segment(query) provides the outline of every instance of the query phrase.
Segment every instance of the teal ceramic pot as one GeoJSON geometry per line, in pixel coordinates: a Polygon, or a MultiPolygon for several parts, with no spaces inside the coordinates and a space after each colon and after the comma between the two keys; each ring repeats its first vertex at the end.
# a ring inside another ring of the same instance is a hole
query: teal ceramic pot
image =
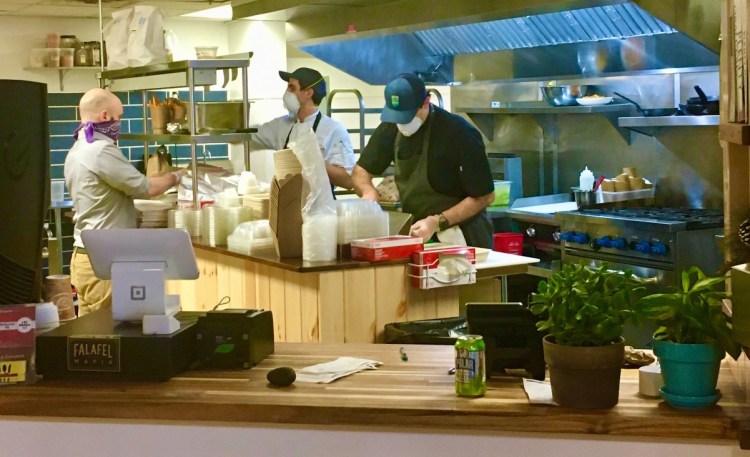
{"type": "Polygon", "coordinates": [[[658,357],[664,382],[664,389],[675,396],[698,398],[703,397],[708,399],[716,397],[716,389],[720,364],[725,354],[718,346],[709,344],[680,344],[657,340],[654,344],[654,353],[658,357]]]}

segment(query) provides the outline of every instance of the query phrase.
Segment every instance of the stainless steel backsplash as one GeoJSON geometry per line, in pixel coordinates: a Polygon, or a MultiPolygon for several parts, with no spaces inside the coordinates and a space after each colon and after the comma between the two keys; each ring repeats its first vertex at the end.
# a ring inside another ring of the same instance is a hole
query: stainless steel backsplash
{"type": "MultiPolygon", "coordinates": [[[[524,196],[542,195],[568,191],[570,187],[577,185],[580,171],[587,165],[596,175],[603,174],[610,178],[620,173],[623,167],[637,167],[641,175],[656,185],[656,204],[675,207],[723,208],[722,152],[718,139],[718,126],[662,128],[655,137],[632,131],[629,143],[605,117],[597,114],[564,114],[548,116],[547,130],[543,132],[538,116],[527,114],[495,114],[494,119],[494,138],[485,138],[488,152],[511,152],[523,158],[524,196]]],[[[616,91],[639,102],[644,109],[673,107],[696,95],[692,86],[699,84],[708,95],[718,95],[718,69],[711,68],[681,73],[634,74],[603,78],[556,80],[554,84],[593,84],[596,94],[609,95],[616,91]]],[[[509,102],[542,100],[540,86],[549,81],[502,81],[470,83],[450,88],[453,111],[468,108],[489,108],[491,101],[509,102]]]]}

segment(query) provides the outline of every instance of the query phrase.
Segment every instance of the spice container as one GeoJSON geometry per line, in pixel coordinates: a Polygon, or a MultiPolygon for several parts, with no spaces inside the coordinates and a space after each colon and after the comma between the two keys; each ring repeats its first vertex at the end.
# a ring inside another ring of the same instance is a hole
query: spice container
{"type": "Polygon", "coordinates": [[[91,51],[89,43],[85,43],[78,47],[75,51],[75,66],[80,66],[84,67],[87,66],[91,66],[91,51]]]}
{"type": "Polygon", "coordinates": [[[75,50],[74,48],[60,48],[59,66],[68,68],[74,66],[74,62],[75,50]]]}
{"type": "Polygon", "coordinates": [[[75,35],[62,35],[60,38],[60,43],[59,48],[70,48],[74,49],[78,48],[80,44],[75,35]]]}

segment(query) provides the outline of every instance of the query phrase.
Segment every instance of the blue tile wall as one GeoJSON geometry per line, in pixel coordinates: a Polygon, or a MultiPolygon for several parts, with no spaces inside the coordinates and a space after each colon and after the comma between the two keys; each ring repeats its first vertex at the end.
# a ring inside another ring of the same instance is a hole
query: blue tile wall
{"type": "MultiPolygon", "coordinates": [[[[50,165],[50,176],[53,181],[64,180],[64,164],[68,151],[73,143],[72,133],[80,121],[77,111],[77,105],[83,93],[49,93],[48,98],[50,165]]],[[[122,133],[144,133],[144,123],[142,117],[144,92],[140,91],[116,92],[124,106],[122,133]]],[[[124,155],[136,168],[143,169],[144,144],[140,141],[129,141],[123,140],[118,143],[124,155]]],[[[196,155],[199,160],[228,160],[228,145],[224,144],[196,145],[196,155]]],[[[68,274],[73,241],[72,236],[73,226],[69,218],[63,218],[63,245],[64,272],[68,274]]],[[[190,147],[186,145],[166,145],[175,160],[174,165],[179,166],[187,165],[190,160],[190,147]]],[[[218,90],[207,92],[195,91],[195,101],[227,101],[227,92],[218,90]]],[[[176,93],[181,100],[188,100],[189,94],[187,90],[171,91],[145,91],[148,100],[155,96],[161,101],[176,93]]],[[[67,188],[65,194],[66,200],[70,198],[67,188]]],[[[157,146],[149,147],[152,152],[157,146]]]]}

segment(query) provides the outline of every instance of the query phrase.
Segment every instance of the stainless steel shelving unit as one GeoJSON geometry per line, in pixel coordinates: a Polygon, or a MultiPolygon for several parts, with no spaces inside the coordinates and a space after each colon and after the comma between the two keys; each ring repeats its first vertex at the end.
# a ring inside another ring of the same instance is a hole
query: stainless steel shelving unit
{"type": "Polygon", "coordinates": [[[682,115],[680,116],[674,115],[672,116],[634,117],[619,117],[618,122],[619,126],[650,136],[657,136],[664,128],[685,127],[694,127],[719,126],[719,115],[682,115]]]}
{"type": "MultiPolygon", "coordinates": [[[[147,91],[167,89],[164,87],[154,87],[149,85],[148,77],[170,74],[184,74],[184,84],[172,85],[168,88],[187,87],[189,94],[189,134],[150,134],[145,132],[138,134],[121,134],[120,138],[140,141],[144,141],[144,153],[147,157],[149,141],[164,142],[175,144],[189,144],[191,148],[191,165],[193,181],[193,189],[197,189],[197,167],[196,144],[245,142],[245,165],[249,167],[249,142],[251,133],[247,129],[249,106],[247,98],[248,90],[248,69],[253,53],[248,51],[239,58],[235,55],[225,58],[190,60],[161,63],[138,67],[132,67],[98,72],[97,76],[102,87],[107,86],[109,82],[125,79],[145,78],[141,91],[143,92],[143,115],[144,131],[148,124],[147,91]],[[243,133],[199,134],[196,128],[196,118],[195,87],[215,85],[217,81],[217,74],[219,70],[223,71],[225,84],[231,79],[236,79],[237,73],[241,73],[243,109],[243,133]]],[[[193,204],[195,208],[199,207],[197,192],[193,192],[193,204]]]]}

